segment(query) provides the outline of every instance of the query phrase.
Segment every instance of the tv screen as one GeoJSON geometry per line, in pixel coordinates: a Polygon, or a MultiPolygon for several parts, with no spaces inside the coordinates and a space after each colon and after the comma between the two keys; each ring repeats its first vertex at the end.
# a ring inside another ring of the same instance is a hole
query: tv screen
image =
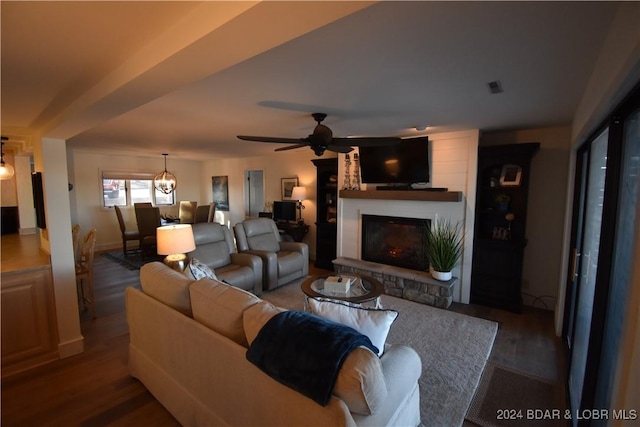
{"type": "Polygon", "coordinates": [[[273,201],[273,219],[276,221],[291,221],[295,222],[297,219],[296,204],[298,203],[295,201],[273,201]]]}
{"type": "Polygon", "coordinates": [[[420,138],[405,139],[400,144],[385,146],[363,146],[359,148],[359,154],[361,174],[361,181],[365,183],[398,184],[430,183],[430,176],[428,142],[428,137],[418,137],[420,138]]]}

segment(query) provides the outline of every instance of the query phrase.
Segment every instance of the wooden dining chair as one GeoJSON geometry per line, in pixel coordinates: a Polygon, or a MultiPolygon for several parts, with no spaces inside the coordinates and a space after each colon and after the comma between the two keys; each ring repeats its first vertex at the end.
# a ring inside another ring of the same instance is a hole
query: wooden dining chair
{"type": "Polygon", "coordinates": [[[74,262],[77,262],[79,258],[78,249],[79,251],[79,240],[80,236],[81,228],[79,224],[74,224],[72,227],[72,238],[73,248],[74,258],[74,262]]]}
{"type": "Polygon", "coordinates": [[[123,246],[123,254],[126,258],[128,252],[130,251],[127,246],[128,241],[140,241],[140,234],[138,230],[126,230],[126,224],[124,220],[122,212],[119,206],[115,205],[114,209],[116,213],[120,229],[123,246]]]}
{"type": "Polygon", "coordinates": [[[91,229],[82,239],[81,249],[79,258],[76,263],[75,267],[76,275],[76,282],[79,289],[80,298],[85,310],[90,306],[92,313],[92,318],[96,319],[93,277],[93,264],[96,240],[96,229],[91,229]]]}
{"type": "Polygon", "coordinates": [[[195,218],[197,206],[197,201],[180,201],[179,208],[179,218],[181,224],[192,224],[195,222],[195,218]]]}
{"type": "Polygon", "coordinates": [[[212,202],[207,205],[201,205],[197,206],[196,210],[195,219],[195,223],[209,222],[213,222],[215,214],[215,208],[216,204],[212,202]]]}
{"type": "Polygon", "coordinates": [[[158,207],[141,207],[135,209],[138,226],[139,238],[141,253],[143,259],[155,254],[156,240],[156,230],[161,224],[161,219],[160,212],[158,207]]]}

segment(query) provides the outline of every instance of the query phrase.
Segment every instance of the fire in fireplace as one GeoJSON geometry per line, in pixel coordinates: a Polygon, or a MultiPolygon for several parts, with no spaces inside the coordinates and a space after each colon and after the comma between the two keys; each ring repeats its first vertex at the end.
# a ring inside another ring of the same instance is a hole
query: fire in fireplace
{"type": "Polygon", "coordinates": [[[422,271],[428,269],[429,265],[424,250],[426,239],[426,227],[430,227],[430,220],[424,219],[370,215],[362,214],[362,259],[364,260],[422,271]]]}

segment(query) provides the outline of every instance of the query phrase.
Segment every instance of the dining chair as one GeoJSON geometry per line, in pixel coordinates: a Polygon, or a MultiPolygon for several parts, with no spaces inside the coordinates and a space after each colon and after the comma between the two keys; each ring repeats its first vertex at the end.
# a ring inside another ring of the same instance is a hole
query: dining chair
{"type": "Polygon", "coordinates": [[[215,208],[216,204],[212,202],[207,205],[201,205],[197,206],[196,210],[195,219],[195,223],[210,222],[214,222],[215,208]]]}
{"type": "Polygon", "coordinates": [[[96,319],[93,277],[93,264],[96,240],[96,229],[91,229],[82,239],[80,255],[75,265],[76,279],[76,283],[79,289],[80,297],[85,310],[90,306],[92,313],[92,318],[96,319]]]}
{"type": "Polygon", "coordinates": [[[179,210],[179,218],[181,224],[192,224],[195,222],[195,218],[197,206],[197,201],[180,201],[179,210]]]}
{"type": "Polygon", "coordinates": [[[161,224],[161,219],[160,212],[158,207],[143,207],[135,209],[138,227],[140,247],[143,260],[148,255],[155,254],[156,240],[156,230],[161,224]]]}
{"type": "Polygon", "coordinates": [[[134,203],[134,208],[143,207],[153,207],[152,203],[150,202],[136,202],[138,203],[134,203]]]}
{"type": "Polygon", "coordinates": [[[123,246],[123,255],[127,256],[128,251],[127,244],[128,241],[140,241],[140,234],[138,230],[126,230],[126,226],[120,206],[115,205],[114,209],[116,213],[120,229],[123,246]]]}
{"type": "Polygon", "coordinates": [[[77,261],[79,257],[78,253],[79,245],[79,241],[81,228],[79,224],[74,224],[72,227],[72,238],[73,248],[74,258],[74,262],[78,262],[77,261]]]}

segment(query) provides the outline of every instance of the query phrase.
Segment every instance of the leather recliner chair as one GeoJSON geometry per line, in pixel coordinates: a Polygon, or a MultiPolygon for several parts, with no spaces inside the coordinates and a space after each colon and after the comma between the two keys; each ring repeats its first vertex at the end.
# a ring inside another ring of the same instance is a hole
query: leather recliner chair
{"type": "Polygon", "coordinates": [[[239,223],[234,226],[237,247],[239,252],[257,255],[262,259],[263,269],[263,289],[271,290],[301,277],[307,277],[309,270],[309,262],[308,245],[301,242],[286,242],[281,240],[280,234],[274,221],[268,218],[250,218],[239,223]]]}
{"type": "Polygon", "coordinates": [[[255,255],[237,252],[230,229],[218,223],[212,222],[195,223],[192,226],[196,247],[189,255],[204,263],[214,271],[218,279],[231,285],[249,291],[260,297],[262,291],[262,278],[263,270],[261,258],[255,255]]]}

